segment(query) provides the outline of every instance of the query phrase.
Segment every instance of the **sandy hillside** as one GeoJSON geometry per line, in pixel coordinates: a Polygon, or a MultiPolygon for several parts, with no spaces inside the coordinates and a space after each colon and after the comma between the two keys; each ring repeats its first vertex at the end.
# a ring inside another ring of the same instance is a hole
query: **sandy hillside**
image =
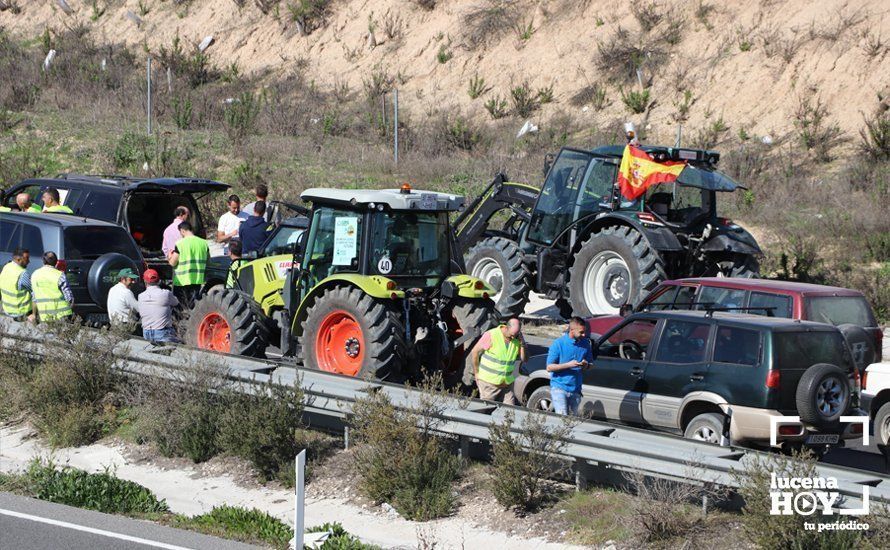
{"type": "Polygon", "coordinates": [[[153,51],[172,42],[176,35],[195,43],[212,34],[217,42],[207,51],[220,68],[236,63],[242,72],[275,78],[306,64],[309,78],[327,89],[345,83],[358,92],[374,72],[389,74],[400,90],[403,106],[419,116],[441,108],[489,119],[482,105],[491,97],[509,95],[510,87],[527,80],[535,90],[553,85],[554,101],[532,116],[541,121],[562,110],[595,124],[629,118],[641,122],[644,115],[628,115],[618,90],[638,87],[635,79],[607,82],[598,64],[598,43],[611,44],[619,27],[629,31],[623,42],[655,45],[666,60],[642,75],[651,85],[650,93],[655,102],[647,122],[652,138],[668,139],[675,134],[678,109],[687,88],[692,94],[685,127],[688,134],[709,126],[722,117],[732,135],[744,127],[750,136],[785,135],[801,96],[817,92],[834,119],[849,136],[856,136],[864,113],[876,109],[880,91],[890,88],[890,3],[849,0],[740,0],[735,2],[656,0],[654,11],[662,18],[646,33],[628,3],[603,0],[440,0],[431,12],[408,0],[334,0],[323,25],[304,37],[291,19],[288,7],[299,2],[283,0],[266,15],[250,0],[240,10],[233,0],[195,0],[177,4],[170,0],[98,0],[107,10],[95,19],[91,1],[66,0],[75,13],[67,16],[53,0],[19,1],[20,13],[0,12],[0,25],[29,37],[82,20],[97,38],[146,46],[153,51]],[[582,89],[596,82],[605,86],[607,106],[600,110],[571,100],[582,89]],[[491,89],[474,101],[467,94],[469,81],[478,74],[491,89]],[[481,44],[471,45],[475,27],[494,25],[481,44]],[[485,18],[480,9],[504,6],[501,17],[485,18]],[[672,45],[664,40],[678,25],[681,29],[672,45]],[[138,26],[127,13],[141,14],[147,8],[138,26]]]}

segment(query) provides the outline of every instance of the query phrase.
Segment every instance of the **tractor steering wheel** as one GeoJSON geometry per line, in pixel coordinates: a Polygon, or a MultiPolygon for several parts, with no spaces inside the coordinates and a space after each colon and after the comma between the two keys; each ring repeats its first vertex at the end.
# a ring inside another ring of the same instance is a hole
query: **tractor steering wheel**
{"type": "Polygon", "coordinates": [[[641,360],[645,358],[645,353],[641,345],[632,340],[624,340],[619,345],[619,355],[622,359],[631,360],[641,360]]]}

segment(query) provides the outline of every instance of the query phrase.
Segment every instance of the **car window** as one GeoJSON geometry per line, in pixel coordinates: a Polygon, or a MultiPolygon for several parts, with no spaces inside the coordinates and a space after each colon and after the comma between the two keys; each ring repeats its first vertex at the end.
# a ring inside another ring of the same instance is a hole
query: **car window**
{"type": "Polygon", "coordinates": [[[119,194],[91,191],[85,194],[86,195],[78,206],[77,212],[87,217],[103,220],[103,221],[116,222],[118,218],[118,213],[121,197],[119,194]]]}
{"type": "Polygon", "coordinates": [[[846,351],[844,338],[838,331],[829,331],[797,332],[774,333],[773,338],[773,349],[774,361],[779,369],[806,369],[817,363],[827,363],[845,367],[850,367],[849,355],[846,351]]]}
{"type": "Polygon", "coordinates": [[[32,257],[38,257],[43,255],[44,251],[43,239],[41,231],[38,227],[30,225],[22,225],[22,234],[21,247],[27,249],[32,257]]]}
{"type": "Polygon", "coordinates": [[[695,309],[707,309],[712,308],[716,309],[723,308],[743,308],[746,291],[744,290],[731,289],[718,287],[703,287],[696,302],[698,304],[695,309]]]}
{"type": "Polygon", "coordinates": [[[697,286],[680,286],[674,305],[674,309],[690,309],[695,302],[695,295],[698,288],[697,286]]]}
{"type": "Polygon", "coordinates": [[[784,318],[792,318],[793,314],[793,301],[791,296],[770,293],[752,292],[749,302],[748,308],[750,308],[746,313],[784,318]],[[756,308],[773,308],[769,310],[756,308]]]}
{"type": "Polygon", "coordinates": [[[66,227],[64,237],[65,243],[64,260],[85,260],[96,259],[106,253],[116,252],[140,262],[142,258],[135,244],[124,229],[116,227],[83,226],[85,227],[66,227]]]}
{"type": "Polygon", "coordinates": [[[647,311],[659,311],[671,308],[679,287],[671,286],[662,292],[654,297],[643,306],[642,310],[647,311]]]}
{"type": "Polygon", "coordinates": [[[714,348],[713,362],[754,366],[759,364],[761,348],[759,331],[734,327],[718,327],[714,348]]]}
{"type": "Polygon", "coordinates": [[[704,362],[706,354],[706,346],[710,330],[710,324],[691,321],[667,320],[661,335],[655,357],[655,361],[684,364],[704,362]]]}
{"type": "Polygon", "coordinates": [[[859,296],[825,296],[821,297],[806,297],[806,311],[808,320],[831,324],[835,326],[848,323],[863,327],[877,326],[870,308],[864,297],[859,296]]]}
{"type": "Polygon", "coordinates": [[[605,339],[599,348],[598,355],[606,357],[612,357],[630,360],[645,360],[656,326],[657,321],[648,319],[636,319],[624,325],[605,339]]]}
{"type": "Polygon", "coordinates": [[[2,220],[4,221],[0,221],[0,251],[5,252],[12,253],[16,248],[20,246],[21,238],[21,225],[10,221],[2,220]]]}

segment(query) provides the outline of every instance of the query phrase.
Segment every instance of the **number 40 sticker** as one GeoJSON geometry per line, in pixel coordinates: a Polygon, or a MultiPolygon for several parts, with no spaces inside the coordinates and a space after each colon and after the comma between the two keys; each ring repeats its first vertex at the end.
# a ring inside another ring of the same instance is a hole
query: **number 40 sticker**
{"type": "Polygon", "coordinates": [[[382,274],[387,274],[391,272],[393,266],[392,262],[388,256],[385,256],[379,260],[377,265],[378,271],[382,274]]]}

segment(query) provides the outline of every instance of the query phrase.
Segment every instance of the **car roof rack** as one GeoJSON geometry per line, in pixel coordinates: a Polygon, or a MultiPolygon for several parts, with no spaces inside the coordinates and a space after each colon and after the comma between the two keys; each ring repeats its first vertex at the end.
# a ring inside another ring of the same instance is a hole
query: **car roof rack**
{"type": "Polygon", "coordinates": [[[713,313],[716,311],[722,312],[739,311],[749,311],[753,310],[758,311],[766,311],[768,317],[774,317],[774,310],[778,308],[774,306],[764,307],[724,307],[719,306],[715,307],[708,307],[704,308],[706,312],[705,317],[713,317],[713,313]]]}

